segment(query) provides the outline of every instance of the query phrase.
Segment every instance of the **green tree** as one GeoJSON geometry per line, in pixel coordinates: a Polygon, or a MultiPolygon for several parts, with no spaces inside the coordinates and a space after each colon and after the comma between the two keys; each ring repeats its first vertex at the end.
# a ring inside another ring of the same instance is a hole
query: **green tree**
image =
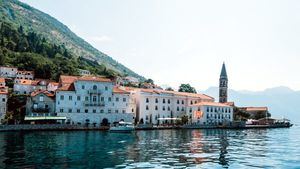
{"type": "Polygon", "coordinates": [[[181,92],[193,93],[197,93],[194,87],[190,86],[190,84],[181,84],[178,91],[181,92]]]}
{"type": "Polygon", "coordinates": [[[154,81],[151,79],[147,79],[145,82],[147,83],[154,84],[154,81]]]}
{"type": "Polygon", "coordinates": [[[170,87],[168,87],[164,90],[169,91],[174,91],[174,89],[170,87]]]}

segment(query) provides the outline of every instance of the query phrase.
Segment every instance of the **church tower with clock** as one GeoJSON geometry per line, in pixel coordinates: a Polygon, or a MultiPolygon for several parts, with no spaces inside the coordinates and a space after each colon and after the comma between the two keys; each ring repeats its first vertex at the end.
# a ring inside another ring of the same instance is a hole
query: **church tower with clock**
{"type": "Polygon", "coordinates": [[[227,102],[228,94],[228,79],[226,70],[225,63],[223,63],[221,72],[219,82],[219,102],[221,103],[225,103],[227,102]]]}

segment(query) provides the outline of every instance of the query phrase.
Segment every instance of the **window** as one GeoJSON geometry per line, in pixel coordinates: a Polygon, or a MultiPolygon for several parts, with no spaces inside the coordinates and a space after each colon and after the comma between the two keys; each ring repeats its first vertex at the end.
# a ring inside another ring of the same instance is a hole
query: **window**
{"type": "Polygon", "coordinates": [[[118,113],[120,111],[116,110],[115,109],[115,113],[118,113]]]}
{"type": "Polygon", "coordinates": [[[149,103],[149,98],[146,98],[146,103],[149,103]]]}
{"type": "Polygon", "coordinates": [[[122,109],[122,113],[125,113],[127,111],[123,110],[122,109]]]}
{"type": "Polygon", "coordinates": [[[111,102],[111,97],[108,97],[108,101],[111,102]]]}
{"type": "Polygon", "coordinates": [[[209,108],[208,106],[206,111],[209,112],[209,108]]]}
{"type": "Polygon", "coordinates": [[[134,109],[132,109],[132,114],[134,111],[134,109]]]}
{"type": "Polygon", "coordinates": [[[165,111],[165,106],[163,106],[162,110],[165,111]]]}
{"type": "Polygon", "coordinates": [[[72,96],[69,96],[69,100],[71,101],[72,100],[72,96]]]}
{"type": "Polygon", "coordinates": [[[192,108],[190,108],[189,112],[192,113],[192,108]]]}
{"type": "Polygon", "coordinates": [[[146,110],[149,110],[149,108],[147,104],[146,106],[146,110]]]}
{"type": "Polygon", "coordinates": [[[80,109],[77,109],[77,113],[80,113],[80,109]]]}
{"type": "Polygon", "coordinates": [[[108,87],[106,85],[105,88],[106,92],[108,89],[108,87]]]}
{"type": "Polygon", "coordinates": [[[156,103],[158,103],[158,99],[156,97],[155,102],[156,103]]]}
{"type": "Polygon", "coordinates": [[[82,89],[85,89],[85,87],[86,86],[82,85],[82,89]]]}
{"type": "Polygon", "coordinates": [[[168,105],[168,111],[170,111],[170,107],[168,105]]]}
{"type": "Polygon", "coordinates": [[[104,101],[104,97],[101,97],[101,101],[104,101]]]}
{"type": "Polygon", "coordinates": [[[89,101],[89,98],[87,97],[85,97],[85,101],[89,101]]]}
{"type": "Polygon", "coordinates": [[[179,100],[177,100],[177,104],[179,104],[179,100]]]}
{"type": "Polygon", "coordinates": [[[5,102],[7,100],[4,98],[2,98],[2,102],[5,102]]]}
{"type": "Polygon", "coordinates": [[[40,96],[39,99],[39,101],[43,102],[44,100],[44,96],[40,96]]]}
{"type": "Polygon", "coordinates": [[[81,97],[79,96],[77,96],[77,101],[80,101],[81,97]]]}
{"type": "Polygon", "coordinates": [[[108,113],[111,113],[111,109],[108,109],[108,113]]]}
{"type": "Polygon", "coordinates": [[[123,102],[126,102],[126,98],[123,98],[123,102]]]}
{"type": "Polygon", "coordinates": [[[60,100],[64,100],[64,95],[61,95],[60,98],[60,100]]]}
{"type": "Polygon", "coordinates": [[[117,98],[116,96],[116,102],[120,101],[119,100],[118,96],[117,98]]]}
{"type": "Polygon", "coordinates": [[[177,107],[177,111],[179,111],[179,107],[177,107]]]}
{"type": "Polygon", "coordinates": [[[102,109],[101,108],[100,113],[104,113],[104,110],[102,109]]]}
{"type": "Polygon", "coordinates": [[[184,111],[184,107],[182,107],[181,111],[184,111]]]}
{"type": "Polygon", "coordinates": [[[193,101],[191,101],[190,104],[193,105],[193,101]]]}
{"type": "Polygon", "coordinates": [[[197,101],[193,102],[196,104],[197,104],[197,101]]]}
{"type": "Polygon", "coordinates": [[[155,110],[158,110],[158,106],[155,106],[155,110]]]}
{"type": "Polygon", "coordinates": [[[163,99],[163,103],[165,103],[165,99],[163,99]]]}
{"type": "Polygon", "coordinates": [[[63,113],[65,111],[62,109],[60,109],[60,113],[63,113]]]}
{"type": "Polygon", "coordinates": [[[93,90],[97,90],[97,86],[95,84],[93,87],[93,90]]]}
{"type": "Polygon", "coordinates": [[[168,104],[170,104],[170,99],[168,99],[168,104]]]}
{"type": "Polygon", "coordinates": [[[96,111],[97,110],[93,109],[93,113],[96,113],[96,111]]]}
{"type": "Polygon", "coordinates": [[[68,109],[68,113],[72,113],[72,109],[68,109]]]}
{"type": "Polygon", "coordinates": [[[88,113],[88,109],[85,109],[85,113],[88,113]]]}
{"type": "Polygon", "coordinates": [[[182,104],[184,104],[184,101],[182,99],[182,104]]]}
{"type": "Polygon", "coordinates": [[[93,96],[93,102],[96,102],[97,101],[97,97],[95,96],[93,96]]]}

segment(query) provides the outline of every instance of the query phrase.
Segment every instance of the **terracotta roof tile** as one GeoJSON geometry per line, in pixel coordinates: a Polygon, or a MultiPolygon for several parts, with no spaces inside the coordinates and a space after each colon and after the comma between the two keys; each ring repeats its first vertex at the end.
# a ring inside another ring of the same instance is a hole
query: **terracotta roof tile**
{"type": "Polygon", "coordinates": [[[0,78],[0,83],[5,83],[5,78],[0,78]]]}
{"type": "Polygon", "coordinates": [[[32,97],[37,96],[37,95],[42,93],[49,97],[53,97],[56,95],[54,93],[46,91],[47,90],[38,90],[31,93],[31,95],[32,97]]]}
{"type": "Polygon", "coordinates": [[[192,105],[193,106],[211,106],[226,107],[232,107],[230,106],[222,103],[214,102],[200,102],[192,105]]]}
{"type": "Polygon", "coordinates": [[[6,94],[4,95],[8,94],[8,88],[6,87],[0,87],[0,94],[6,94]]]}
{"type": "Polygon", "coordinates": [[[122,94],[129,94],[131,93],[124,88],[125,89],[123,89],[119,87],[114,87],[113,89],[113,93],[122,94]]]}

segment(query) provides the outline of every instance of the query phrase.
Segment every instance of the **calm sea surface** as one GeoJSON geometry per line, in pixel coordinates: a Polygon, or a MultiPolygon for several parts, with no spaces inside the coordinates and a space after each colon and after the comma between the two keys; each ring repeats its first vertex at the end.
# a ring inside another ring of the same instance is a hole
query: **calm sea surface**
{"type": "Polygon", "coordinates": [[[0,168],[5,168],[9,169],[18,168],[92,168],[193,168],[281,168],[300,168],[300,126],[296,125],[289,129],[229,130],[171,130],[149,131],[138,131],[132,134],[126,134],[95,131],[47,132],[10,132],[0,133],[0,168]]]}

